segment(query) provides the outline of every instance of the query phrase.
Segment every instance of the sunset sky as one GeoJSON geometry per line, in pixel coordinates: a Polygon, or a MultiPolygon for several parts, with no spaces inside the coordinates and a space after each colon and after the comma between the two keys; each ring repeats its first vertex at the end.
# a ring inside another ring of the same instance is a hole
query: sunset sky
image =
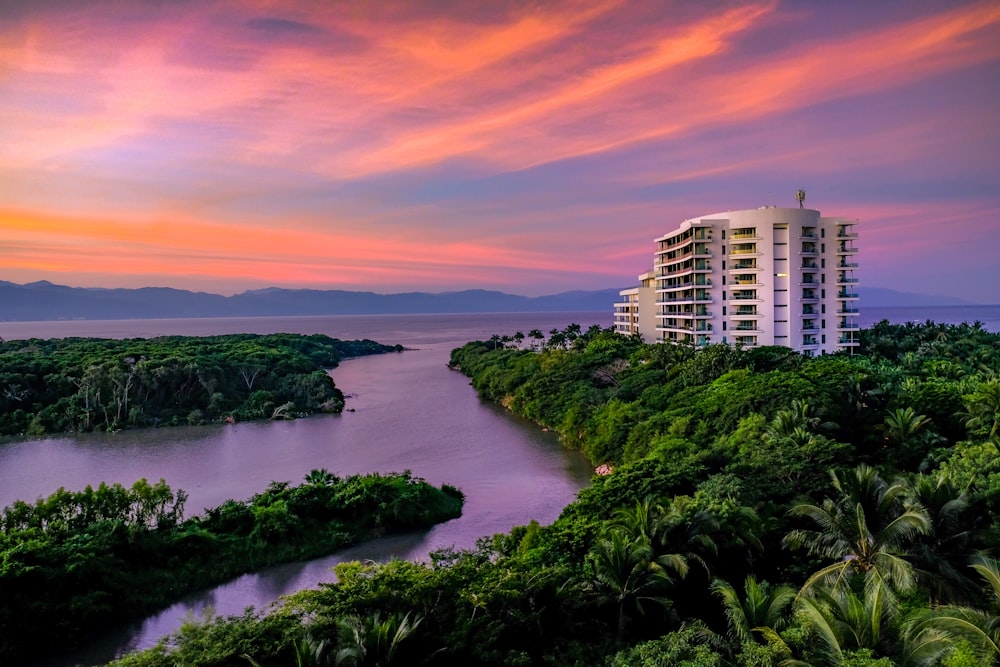
{"type": "Polygon", "coordinates": [[[959,297],[977,303],[1000,303],[1000,1],[764,2],[369,2],[0,0],[0,280],[108,287],[166,286],[227,294],[267,286],[404,292],[486,288],[527,295],[628,286],[651,265],[655,239],[691,216],[764,205],[795,206],[795,189],[807,190],[806,207],[858,220],[862,285],[959,297]]]}

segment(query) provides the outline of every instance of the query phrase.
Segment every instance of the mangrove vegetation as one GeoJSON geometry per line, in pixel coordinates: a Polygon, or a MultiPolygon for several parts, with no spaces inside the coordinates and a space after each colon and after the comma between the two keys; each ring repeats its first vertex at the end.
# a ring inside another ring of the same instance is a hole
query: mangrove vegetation
{"type": "Polygon", "coordinates": [[[204,337],[171,336],[148,339],[109,339],[75,338],[0,341],[0,435],[39,435],[48,433],[122,429],[126,427],[205,423],[214,421],[283,418],[317,412],[341,412],[345,399],[326,370],[337,366],[342,358],[401,351],[401,346],[387,346],[370,340],[344,341],[321,335],[273,334],[268,335],[236,334],[204,337]]]}
{"type": "Polygon", "coordinates": [[[559,433],[567,445],[581,449],[602,471],[551,526],[534,523],[481,539],[474,549],[435,551],[428,562],[346,563],[337,567],[338,582],[295,594],[271,611],[193,620],[156,648],[119,659],[117,667],[289,665],[421,665],[667,667],[886,667],[893,665],[960,667],[994,665],[1000,654],[1000,354],[1000,336],[975,325],[881,323],[861,333],[861,346],[850,355],[806,357],[784,348],[689,347],[645,343],[595,327],[515,334],[467,344],[452,353],[451,366],[468,375],[480,395],[559,433]]]}
{"type": "Polygon", "coordinates": [[[18,501],[0,512],[0,664],[12,665],[72,646],[112,623],[133,619],[174,602],[183,595],[271,565],[320,557],[363,539],[392,532],[423,529],[460,515],[464,496],[452,486],[435,487],[407,473],[359,475],[341,478],[325,470],[313,470],[299,486],[276,482],[246,501],[230,500],[195,517],[184,519],[185,492],[171,490],[163,480],[153,485],[142,478],[129,488],[114,483],[73,492],[62,489],[33,503],[18,501]]]}

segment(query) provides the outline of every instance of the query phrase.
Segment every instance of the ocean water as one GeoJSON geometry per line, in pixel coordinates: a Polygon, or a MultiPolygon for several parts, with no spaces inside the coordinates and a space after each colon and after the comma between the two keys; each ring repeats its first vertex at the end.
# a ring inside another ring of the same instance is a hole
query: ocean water
{"type": "Polygon", "coordinates": [[[956,324],[980,322],[986,330],[1000,334],[1000,305],[945,306],[893,307],[876,307],[866,308],[862,302],[860,306],[860,323],[863,328],[867,328],[884,319],[892,323],[904,324],[908,322],[922,323],[928,320],[940,323],[956,324]]]}

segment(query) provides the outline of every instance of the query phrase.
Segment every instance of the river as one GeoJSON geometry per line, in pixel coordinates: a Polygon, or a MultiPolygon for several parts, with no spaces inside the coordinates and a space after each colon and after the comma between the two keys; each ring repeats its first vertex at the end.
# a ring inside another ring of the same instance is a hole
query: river
{"type": "MultiPolygon", "coordinates": [[[[590,479],[591,469],[582,457],[561,447],[554,436],[478,400],[464,376],[446,369],[450,349],[472,340],[538,328],[545,332],[572,323],[610,325],[609,313],[411,315],[34,322],[0,322],[0,337],[12,339],[84,336],[117,338],[238,333],[321,333],[344,339],[368,338],[412,348],[403,353],[348,360],[332,372],[337,385],[348,394],[347,408],[353,412],[286,422],[172,428],[0,441],[0,506],[49,494],[60,486],[75,490],[104,481],[128,484],[143,476],[189,492],[188,515],[231,498],[247,498],[273,480],[298,482],[312,468],[325,468],[340,474],[407,469],[435,484],[453,483],[468,494],[463,516],[424,533],[390,537],[359,545],[329,558],[271,568],[189,597],[162,612],[99,637],[78,653],[41,663],[45,665],[104,662],[126,652],[151,646],[162,636],[176,630],[188,614],[200,614],[208,607],[223,615],[240,613],[248,606],[265,607],[281,595],[332,580],[331,566],[345,560],[423,559],[438,547],[471,548],[477,539],[530,521],[551,522],[590,479]]],[[[864,327],[884,318],[894,322],[934,320],[943,322],[982,321],[988,330],[1000,331],[999,306],[970,307],[865,309],[861,320],[864,327]]]]}
{"type": "Polygon", "coordinates": [[[281,595],[333,580],[332,565],[345,560],[425,559],[430,551],[445,547],[471,548],[478,539],[534,520],[549,524],[590,480],[591,468],[583,457],[562,447],[555,436],[478,399],[465,376],[446,368],[451,349],[470,340],[539,328],[546,331],[574,322],[607,326],[611,317],[601,313],[366,316],[96,322],[0,323],[3,338],[84,336],[143,337],[171,334],[203,335],[242,332],[322,333],[345,339],[368,338],[412,348],[405,352],[347,360],[331,372],[337,385],[347,394],[348,413],[290,421],[157,429],[13,440],[0,445],[0,506],[49,494],[60,486],[75,490],[104,481],[130,484],[138,478],[164,479],[173,487],[189,492],[188,516],[230,498],[245,498],[265,488],[271,480],[299,482],[312,468],[324,468],[339,474],[408,470],[434,484],[451,483],[467,494],[462,517],[421,533],[377,539],[324,559],[275,567],[191,596],[153,616],[97,637],[79,652],[39,664],[52,665],[104,662],[123,653],[154,645],[161,636],[177,630],[188,614],[201,614],[207,606],[224,615],[242,613],[247,606],[265,607],[281,595]]]}

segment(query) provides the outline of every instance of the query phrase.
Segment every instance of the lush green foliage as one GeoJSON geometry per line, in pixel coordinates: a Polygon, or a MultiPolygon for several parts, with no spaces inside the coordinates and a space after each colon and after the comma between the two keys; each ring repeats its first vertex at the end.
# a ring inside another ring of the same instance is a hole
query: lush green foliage
{"type": "Polygon", "coordinates": [[[267,335],[240,334],[208,337],[168,337],[118,340],[102,339],[0,340],[0,434],[37,434],[164,424],[199,423],[221,419],[260,419],[320,411],[341,412],[344,397],[324,369],[335,367],[342,358],[400,350],[400,346],[387,346],[371,341],[343,341],[320,335],[271,334],[267,335]]]}
{"type": "Polygon", "coordinates": [[[263,619],[216,619],[184,628],[174,649],[165,646],[121,662],[128,665],[240,665],[245,653],[261,664],[319,664],[756,666],[990,665],[1000,657],[1000,580],[995,559],[1000,532],[999,337],[975,325],[880,325],[862,333],[862,347],[853,355],[806,358],[785,349],[690,348],[642,343],[598,328],[554,330],[545,341],[534,335],[497,336],[453,351],[452,366],[469,375],[479,394],[560,433],[562,439],[613,471],[594,480],[550,527],[531,524],[480,541],[475,550],[435,553],[432,563],[345,564],[339,568],[340,583],[295,595],[280,611],[263,619]],[[374,649],[405,619],[411,624],[393,657],[374,649]],[[258,627],[262,640],[236,643],[231,637],[258,627]],[[213,638],[194,651],[184,634],[213,638]],[[372,644],[371,660],[359,662],[359,642],[372,644]],[[265,632],[279,623],[284,639],[273,642],[265,632]],[[324,642],[324,651],[302,651],[324,642]],[[386,632],[373,632],[393,618],[386,632]]]}
{"type": "Polygon", "coordinates": [[[142,479],[129,488],[105,484],[79,492],[60,491],[33,504],[17,501],[0,514],[0,660],[6,665],[38,652],[72,644],[111,621],[131,618],[172,601],[187,593],[269,565],[321,556],[359,540],[386,532],[425,528],[461,514],[462,493],[449,486],[438,489],[408,474],[351,476],[343,479],[320,469],[309,474],[303,484],[274,483],[248,501],[230,500],[198,517],[183,520],[184,492],[173,493],[163,481],[152,485],[142,479]]]}

